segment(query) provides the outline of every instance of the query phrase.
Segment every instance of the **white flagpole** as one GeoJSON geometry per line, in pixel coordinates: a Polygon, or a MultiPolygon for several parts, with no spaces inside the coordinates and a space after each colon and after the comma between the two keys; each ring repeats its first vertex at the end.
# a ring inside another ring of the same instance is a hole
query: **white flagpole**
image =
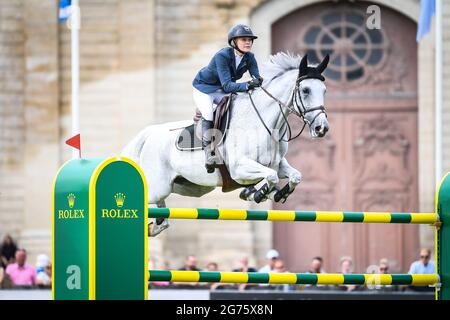
{"type": "MultiPolygon", "coordinates": [[[[79,37],[80,21],[80,17],[79,0],[72,0],[71,7],[72,12],[70,16],[71,40],[71,69],[72,83],[71,90],[72,132],[72,137],[80,133],[79,114],[79,37]]],[[[80,151],[73,148],[72,158],[80,158],[80,151]]]]}
{"type": "Polygon", "coordinates": [[[436,14],[435,35],[435,172],[436,186],[439,184],[442,177],[442,135],[443,137],[442,128],[442,106],[443,102],[442,87],[442,79],[443,75],[442,71],[443,65],[443,59],[442,52],[443,48],[442,43],[442,0],[436,0],[436,9],[435,16],[436,14]]]}

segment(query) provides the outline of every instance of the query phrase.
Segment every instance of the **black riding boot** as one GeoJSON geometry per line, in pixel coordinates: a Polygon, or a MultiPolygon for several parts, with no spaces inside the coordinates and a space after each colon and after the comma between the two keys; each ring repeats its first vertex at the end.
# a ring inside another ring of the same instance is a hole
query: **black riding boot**
{"type": "Polygon", "coordinates": [[[213,146],[212,139],[213,125],[213,121],[209,121],[202,118],[202,146],[205,151],[205,166],[208,173],[213,173],[215,169],[217,163],[218,165],[218,158],[215,152],[212,147],[213,146]]]}

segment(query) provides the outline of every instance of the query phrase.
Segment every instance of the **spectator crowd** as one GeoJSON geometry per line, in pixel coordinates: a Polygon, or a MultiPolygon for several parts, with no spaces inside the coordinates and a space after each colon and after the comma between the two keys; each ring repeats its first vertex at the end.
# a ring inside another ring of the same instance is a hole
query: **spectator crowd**
{"type": "MultiPolygon", "coordinates": [[[[251,289],[274,290],[286,291],[305,290],[336,290],[349,292],[367,290],[392,291],[402,291],[406,290],[421,291],[434,291],[433,287],[418,287],[389,285],[377,286],[376,283],[370,287],[358,285],[324,285],[312,284],[306,285],[284,284],[279,285],[265,284],[249,284],[245,283],[241,284],[213,283],[180,283],[174,284],[167,282],[153,282],[148,284],[150,288],[204,288],[208,288],[212,290],[227,289],[231,289],[246,290],[251,289]]],[[[237,267],[230,271],[237,272],[286,273],[287,272],[319,274],[326,273],[324,266],[324,259],[320,256],[316,256],[311,259],[309,269],[297,271],[289,270],[277,250],[271,248],[266,255],[266,264],[259,268],[250,265],[248,257],[244,256],[237,262],[237,267]]],[[[436,272],[435,264],[431,259],[431,250],[425,248],[420,250],[419,259],[411,264],[408,274],[432,274],[436,272]]],[[[218,262],[208,262],[204,268],[199,267],[195,255],[188,255],[185,259],[184,264],[177,270],[200,271],[228,271],[219,268],[218,262]]],[[[354,274],[354,263],[352,257],[348,256],[344,256],[340,258],[340,270],[330,272],[345,274],[354,274]]],[[[386,274],[391,273],[389,260],[385,258],[381,258],[377,266],[371,270],[364,273],[375,273],[386,274]]],[[[165,262],[164,266],[158,269],[172,270],[169,263],[165,262]]]]}
{"type": "Polygon", "coordinates": [[[29,288],[34,287],[47,288],[51,288],[52,280],[52,265],[48,256],[43,254],[38,255],[36,261],[35,265],[27,264],[27,251],[23,248],[17,246],[16,241],[9,235],[5,235],[0,245],[0,289],[17,288],[29,288]]]}
{"type": "MultiPolygon", "coordinates": [[[[27,262],[27,251],[19,246],[11,235],[5,235],[0,245],[0,289],[37,287],[42,288],[51,288],[52,282],[52,262],[46,254],[39,254],[34,265],[27,262]]],[[[349,285],[320,285],[312,284],[306,285],[284,284],[279,285],[265,284],[257,284],[195,283],[182,283],[174,284],[167,282],[160,281],[148,283],[150,288],[209,288],[210,290],[231,289],[243,290],[254,289],[289,291],[300,290],[340,290],[349,292],[354,291],[367,290],[367,286],[349,285]]],[[[254,272],[269,273],[304,272],[312,274],[326,273],[324,259],[318,255],[312,258],[308,270],[290,270],[276,249],[270,249],[266,255],[266,264],[258,268],[250,264],[248,257],[244,256],[240,258],[235,267],[229,271],[238,272],[254,272]]],[[[436,265],[431,259],[431,249],[424,248],[420,250],[418,260],[411,263],[408,274],[432,274],[436,272],[436,265]]],[[[204,268],[199,267],[196,255],[187,255],[184,262],[177,270],[200,271],[228,271],[220,269],[218,263],[213,261],[207,263],[204,268]]],[[[340,260],[340,271],[328,271],[333,273],[352,274],[354,270],[354,262],[350,256],[343,256],[340,260]]],[[[410,290],[423,291],[432,291],[434,288],[424,287],[384,286],[376,286],[372,289],[387,291],[410,290]]],[[[389,259],[381,258],[376,268],[367,273],[379,273],[384,274],[391,273],[389,259]]],[[[157,269],[171,270],[170,264],[166,262],[157,269]]],[[[155,268],[151,263],[149,268],[155,268]]]]}

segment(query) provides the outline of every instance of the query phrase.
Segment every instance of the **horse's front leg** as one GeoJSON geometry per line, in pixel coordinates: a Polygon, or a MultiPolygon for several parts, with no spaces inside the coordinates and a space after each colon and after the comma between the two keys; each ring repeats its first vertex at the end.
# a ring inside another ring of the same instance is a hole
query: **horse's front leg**
{"type": "Polygon", "coordinates": [[[284,203],[289,195],[292,194],[296,187],[301,181],[302,177],[301,173],[290,165],[287,160],[283,157],[280,162],[278,173],[278,176],[280,179],[287,178],[290,180],[283,188],[279,190],[274,194],[273,199],[276,202],[282,201],[284,203]]]}
{"type": "Polygon", "coordinates": [[[268,194],[274,189],[279,181],[278,175],[276,171],[270,168],[266,167],[255,161],[248,158],[242,157],[237,161],[230,164],[230,174],[233,180],[234,180],[241,184],[248,184],[252,182],[261,180],[265,180],[263,185],[253,193],[249,196],[248,200],[253,200],[258,203],[265,199],[268,194]]]}

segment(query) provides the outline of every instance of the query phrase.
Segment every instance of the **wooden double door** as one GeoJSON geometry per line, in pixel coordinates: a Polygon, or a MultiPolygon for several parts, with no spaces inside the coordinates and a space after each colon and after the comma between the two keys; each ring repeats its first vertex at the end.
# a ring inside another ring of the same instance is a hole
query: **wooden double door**
{"type": "MultiPolygon", "coordinates": [[[[303,173],[303,182],[284,205],[275,204],[275,209],[340,211],[374,211],[413,212],[418,210],[417,115],[417,46],[415,40],[416,24],[398,13],[382,7],[382,29],[367,29],[365,5],[330,3],[313,5],[291,13],[272,25],[272,52],[289,51],[303,55],[307,52],[311,63],[318,63],[326,53],[331,55],[329,68],[325,74],[327,89],[326,105],[330,127],[328,135],[323,139],[311,139],[306,131],[301,138],[289,144],[288,158],[291,164],[303,173]]],[[[339,272],[339,264],[341,256],[350,256],[354,259],[355,272],[370,272],[382,257],[389,259],[392,272],[407,272],[410,263],[416,259],[419,242],[418,226],[406,225],[298,222],[294,223],[274,223],[274,247],[278,249],[290,270],[299,272],[307,270],[314,255],[323,257],[326,272],[339,272]]],[[[292,117],[294,124],[299,128],[300,123],[292,117]]]]}

